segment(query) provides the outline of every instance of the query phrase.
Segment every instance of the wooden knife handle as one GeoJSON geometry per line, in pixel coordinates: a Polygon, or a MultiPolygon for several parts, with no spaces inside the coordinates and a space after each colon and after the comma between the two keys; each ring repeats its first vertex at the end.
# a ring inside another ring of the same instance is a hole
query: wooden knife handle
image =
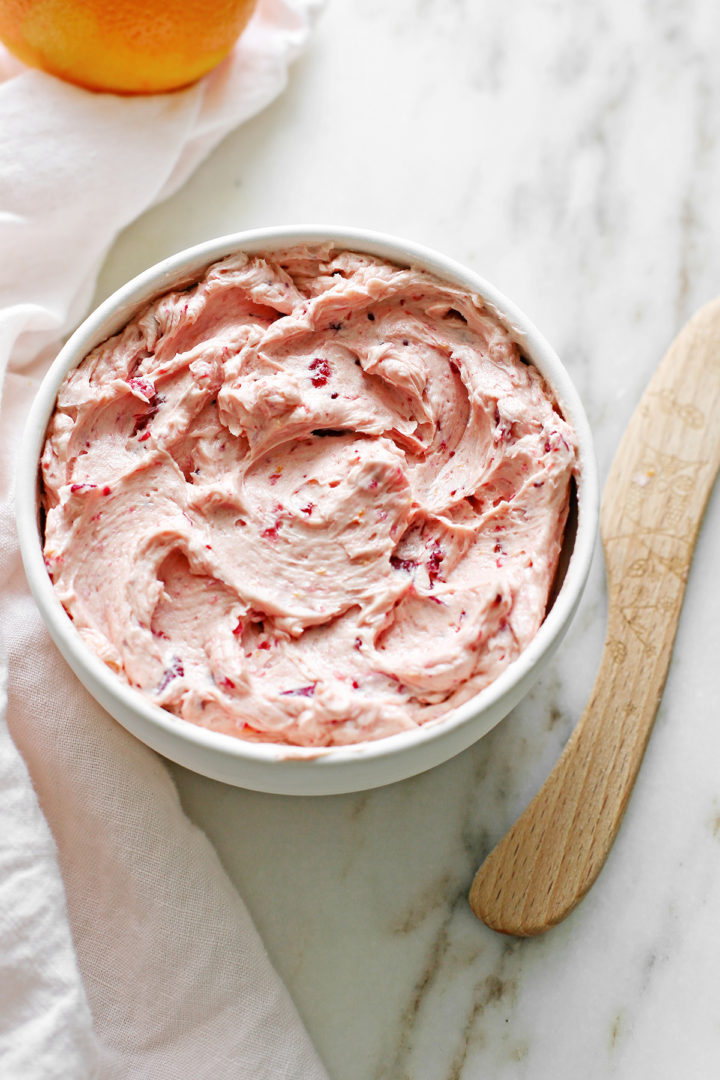
{"type": "Polygon", "coordinates": [[[616,835],[644,753],[665,682],[693,550],[704,511],[720,462],[720,299],[700,310],[672,345],[645,392],[618,449],[603,495],[601,529],[608,579],[608,627],[604,651],[592,696],[562,755],[543,787],[476,873],[469,901],[476,915],[494,929],[521,937],[541,933],[564,918],[585,895],[602,867],[616,835]]]}

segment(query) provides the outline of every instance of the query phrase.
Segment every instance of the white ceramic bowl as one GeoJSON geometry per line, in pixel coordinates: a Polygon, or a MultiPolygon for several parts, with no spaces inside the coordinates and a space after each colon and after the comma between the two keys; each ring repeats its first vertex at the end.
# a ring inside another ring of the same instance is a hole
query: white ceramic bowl
{"type": "Polygon", "coordinates": [[[331,794],[371,788],[409,777],[444,761],[473,744],[511,710],[527,692],[556,649],[576,609],[589,570],[597,525],[597,476],[590,429],[577,393],[554,351],[521,311],[481,277],[442,255],[415,244],[365,230],[299,226],[255,230],[215,239],[181,252],[152,267],[121,288],[88,317],[62,349],[41,385],[28,420],[17,478],[17,518],[22,554],[30,587],[54,641],[74,672],[100,704],[131,733],[166,757],[194,771],[231,784],[267,792],[289,794],[331,794]],[[298,243],[329,241],[341,247],[420,267],[484,297],[552,387],[565,417],[573,425],[579,441],[580,475],[577,487],[577,519],[564,578],[543,624],[528,648],[489,686],[446,718],[381,740],[325,749],[307,749],[248,742],[201,728],[157,707],[123,682],[85,646],[55,594],[44,565],[38,515],[38,467],[47,427],[60,385],[68,373],[99,343],[122,328],[148,301],[182,282],[190,282],[210,263],[236,251],[269,251],[298,243]]]}

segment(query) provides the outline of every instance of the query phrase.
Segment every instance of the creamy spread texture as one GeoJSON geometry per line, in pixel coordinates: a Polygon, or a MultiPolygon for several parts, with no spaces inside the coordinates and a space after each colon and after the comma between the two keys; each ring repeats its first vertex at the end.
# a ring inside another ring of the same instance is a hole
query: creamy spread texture
{"type": "Polygon", "coordinates": [[[442,716],[491,682],[528,645],[543,620],[561,548],[576,457],[576,439],[543,379],[479,298],[416,269],[325,246],[261,255],[236,254],[211,266],[197,284],[161,297],[72,371],[60,390],[42,459],[46,563],[58,596],[90,649],[149,699],[193,723],[248,739],[318,747],[377,739],[442,716]]]}

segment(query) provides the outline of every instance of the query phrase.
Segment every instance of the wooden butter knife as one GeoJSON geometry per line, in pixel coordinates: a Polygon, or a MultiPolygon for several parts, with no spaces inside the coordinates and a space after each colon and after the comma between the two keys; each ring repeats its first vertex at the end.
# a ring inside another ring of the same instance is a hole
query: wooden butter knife
{"type": "Polygon", "coordinates": [[[473,912],[493,929],[520,937],[538,934],[561,921],[587,893],[605,862],[632,791],[664,687],[692,555],[704,511],[720,462],[720,302],[719,298],[701,309],[679,334],[649,384],[619,446],[603,494],[600,522],[607,574],[608,610],[606,641],[597,678],[588,704],[553,772],[515,824],[485,860],[474,878],[469,898],[473,912]]]}

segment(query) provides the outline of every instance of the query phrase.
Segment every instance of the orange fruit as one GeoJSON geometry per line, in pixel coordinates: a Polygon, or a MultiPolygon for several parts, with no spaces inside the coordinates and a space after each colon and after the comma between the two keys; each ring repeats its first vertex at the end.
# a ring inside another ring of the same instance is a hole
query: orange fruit
{"type": "Polygon", "coordinates": [[[256,0],[0,0],[0,39],[21,61],[89,89],[127,94],[161,93],[191,84],[216,66],[230,51],[250,17],[256,0]]]}

